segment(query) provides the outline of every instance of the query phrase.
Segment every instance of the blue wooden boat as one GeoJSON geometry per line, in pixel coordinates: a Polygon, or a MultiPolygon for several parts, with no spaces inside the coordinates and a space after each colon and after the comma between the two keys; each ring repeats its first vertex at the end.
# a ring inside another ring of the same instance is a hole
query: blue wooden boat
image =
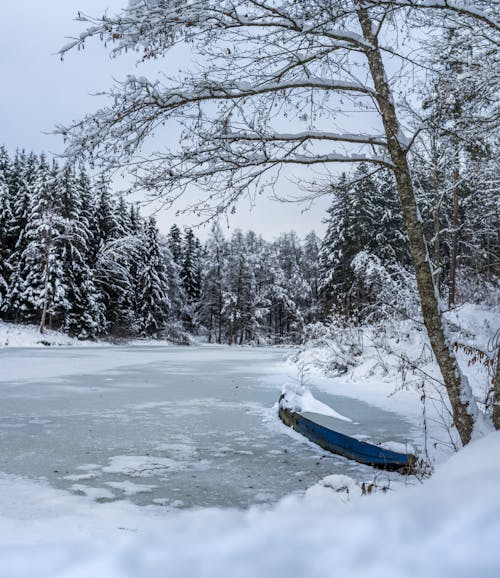
{"type": "Polygon", "coordinates": [[[331,429],[320,423],[321,416],[313,414],[304,414],[295,412],[280,403],[279,410],[279,417],[285,424],[326,450],[364,464],[385,470],[399,471],[403,473],[413,473],[416,461],[416,455],[399,453],[370,443],[361,441],[331,429]]]}

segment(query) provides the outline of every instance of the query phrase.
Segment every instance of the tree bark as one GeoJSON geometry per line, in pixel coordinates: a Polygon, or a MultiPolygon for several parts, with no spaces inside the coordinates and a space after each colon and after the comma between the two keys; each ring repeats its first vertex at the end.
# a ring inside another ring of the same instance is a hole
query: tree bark
{"type": "Polygon", "coordinates": [[[44,288],[44,295],[43,306],[39,326],[39,330],[42,335],[45,332],[47,315],[50,303],[50,293],[49,272],[50,256],[52,243],[50,238],[47,234],[45,237],[44,235],[45,247],[45,254],[44,256],[46,261],[45,265],[44,288]]]}
{"type": "Polygon", "coordinates": [[[411,174],[404,145],[400,140],[400,127],[384,67],[374,26],[367,9],[360,7],[358,17],[364,37],[371,46],[365,50],[376,93],[388,144],[388,150],[393,164],[398,193],[409,242],[409,246],[414,266],[424,322],[434,354],[439,365],[450,402],[456,428],[463,445],[470,442],[473,430],[475,410],[471,392],[467,391],[468,385],[461,377],[454,354],[447,342],[444,330],[442,313],[436,292],[429,258],[417,207],[411,174]]]}

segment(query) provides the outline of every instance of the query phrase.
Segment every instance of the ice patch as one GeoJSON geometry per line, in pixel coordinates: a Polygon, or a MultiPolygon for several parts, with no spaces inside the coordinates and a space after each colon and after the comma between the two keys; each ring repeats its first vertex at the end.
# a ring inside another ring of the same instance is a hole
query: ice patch
{"type": "Polygon", "coordinates": [[[83,481],[88,480],[95,479],[95,474],[91,473],[87,474],[82,474],[80,475],[76,474],[72,475],[64,476],[64,479],[71,481],[83,481]]]}
{"type": "Polygon", "coordinates": [[[95,464],[89,463],[91,464],[85,464],[81,465],[76,468],[77,470],[86,471],[91,471],[100,470],[101,466],[99,464],[95,464]]]}
{"type": "Polygon", "coordinates": [[[191,460],[196,457],[197,453],[197,449],[192,445],[185,444],[165,443],[160,443],[155,445],[155,449],[162,452],[172,456],[175,460],[191,460]]]}

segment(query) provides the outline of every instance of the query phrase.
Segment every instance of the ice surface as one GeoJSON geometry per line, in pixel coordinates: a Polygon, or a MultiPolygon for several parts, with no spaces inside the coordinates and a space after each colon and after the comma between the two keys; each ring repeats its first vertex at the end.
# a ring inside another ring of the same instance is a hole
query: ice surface
{"type": "MultiPolygon", "coordinates": [[[[269,348],[189,347],[123,347],[21,349],[0,349],[0,445],[0,472],[33,478],[43,478],[57,488],[85,494],[99,500],[106,497],[101,491],[113,492],[115,500],[127,498],[139,505],[182,503],[182,507],[219,506],[245,507],[257,503],[273,503],[291,492],[303,492],[328,474],[371,475],[371,469],[325,452],[285,426],[278,420],[275,407],[282,383],[293,381],[294,372],[279,362],[289,351],[269,348]],[[150,491],[133,491],[144,482],[150,491]]],[[[343,422],[361,436],[373,436],[378,440],[413,441],[413,426],[395,414],[374,409],[360,401],[314,392],[325,402],[344,414],[355,416],[362,426],[343,422]]]]}

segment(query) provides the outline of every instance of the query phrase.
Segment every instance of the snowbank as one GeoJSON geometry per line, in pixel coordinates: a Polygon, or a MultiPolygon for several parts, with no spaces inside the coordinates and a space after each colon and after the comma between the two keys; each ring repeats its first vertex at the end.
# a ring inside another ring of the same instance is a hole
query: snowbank
{"type": "MultiPolygon", "coordinates": [[[[417,444],[422,448],[426,447],[431,459],[439,462],[448,457],[461,445],[452,425],[451,414],[446,410],[447,396],[441,384],[442,378],[430,346],[426,332],[421,324],[416,321],[408,320],[357,328],[321,327],[304,348],[290,360],[291,365],[306,373],[306,384],[328,393],[356,398],[389,411],[399,413],[412,420],[421,433],[417,444]],[[426,428],[424,440],[424,421],[426,428]]],[[[493,355],[491,348],[493,338],[500,325],[500,310],[472,304],[466,304],[446,314],[450,327],[450,335],[453,341],[458,344],[456,355],[462,371],[466,374],[478,403],[482,408],[491,385],[491,375],[481,357],[472,348],[477,348],[489,355],[493,355]]]]}
{"type": "Polygon", "coordinates": [[[69,336],[61,332],[46,330],[42,335],[37,326],[33,325],[17,324],[6,323],[0,320],[0,347],[32,347],[81,345],[89,342],[83,342],[69,336]]]}
{"type": "Polygon", "coordinates": [[[56,346],[75,346],[80,347],[101,345],[106,346],[114,344],[120,345],[127,344],[125,345],[145,346],[149,347],[156,346],[163,347],[171,345],[175,343],[181,345],[202,345],[200,342],[186,333],[182,335],[177,335],[172,339],[160,339],[144,338],[124,339],[114,342],[110,339],[97,341],[80,340],[73,338],[62,332],[47,330],[41,334],[37,325],[7,323],[0,320],[0,348],[5,347],[33,347],[56,346]]]}
{"type": "Polygon", "coordinates": [[[209,509],[175,513],[159,507],[139,508],[125,502],[97,504],[87,498],[70,495],[38,483],[0,476],[0,578],[156,578],[163,575],[172,578],[276,578],[282,576],[309,578],[336,576],[344,578],[445,578],[451,576],[455,578],[497,578],[500,574],[500,502],[498,498],[500,475],[500,431],[467,447],[441,467],[435,476],[419,485],[386,489],[370,495],[360,490],[361,486],[345,476],[336,476],[306,494],[305,498],[288,497],[271,510],[253,509],[246,511],[209,509]]]}

